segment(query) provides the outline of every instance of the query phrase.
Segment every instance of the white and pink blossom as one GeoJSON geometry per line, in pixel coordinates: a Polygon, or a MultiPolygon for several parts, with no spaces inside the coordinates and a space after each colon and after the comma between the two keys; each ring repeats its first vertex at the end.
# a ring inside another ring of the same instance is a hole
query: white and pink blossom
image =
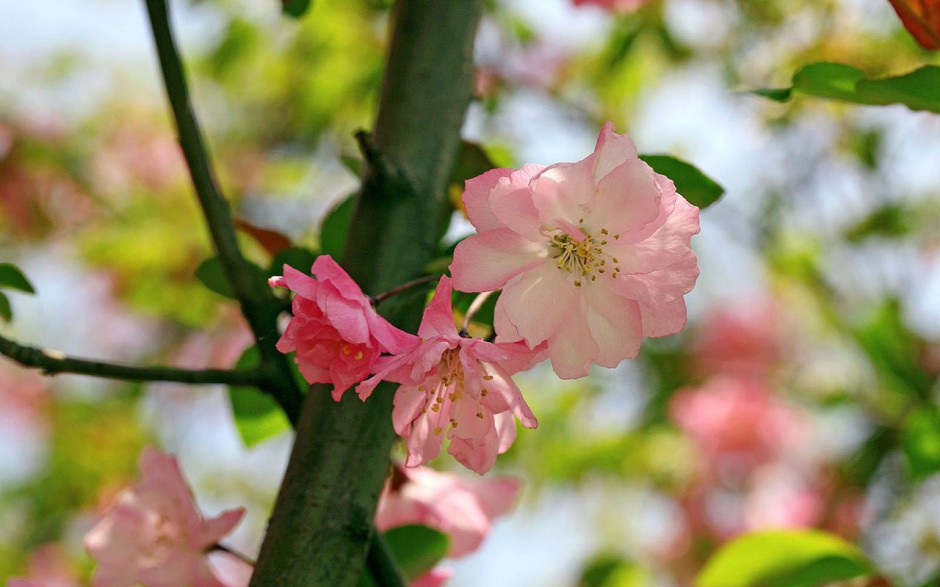
{"type": "Polygon", "coordinates": [[[481,474],[492,468],[498,455],[509,449],[516,437],[515,416],[526,428],[535,428],[538,422],[510,375],[530,367],[544,357],[541,349],[534,351],[519,343],[494,343],[460,336],[455,326],[451,304],[452,285],[446,276],[441,278],[433,298],[426,309],[418,333],[421,342],[408,352],[378,359],[375,376],[358,385],[357,392],[364,401],[382,379],[400,383],[394,399],[393,424],[397,433],[407,439],[408,453],[406,466],[413,467],[423,464],[439,455],[445,435],[450,441],[448,452],[466,467],[481,474]]]}
{"type": "Polygon", "coordinates": [[[643,336],[657,337],[677,333],[687,321],[684,295],[692,289],[698,276],[697,259],[690,246],[691,236],[699,231],[699,210],[677,194],[673,181],[655,172],[640,158],[630,137],[616,134],[610,121],[602,128],[594,153],[576,163],[561,163],[550,166],[527,165],[518,170],[497,168],[467,182],[463,198],[468,217],[478,232],[458,244],[451,269],[456,289],[475,293],[503,288],[494,313],[497,342],[524,341],[531,349],[545,343],[555,371],[564,380],[586,375],[592,362],[609,368],[638,354],[643,336]]]}
{"type": "Polygon", "coordinates": [[[400,526],[418,524],[423,525],[449,535],[452,547],[446,556],[453,558],[462,557],[476,550],[490,531],[492,519],[508,512],[513,507],[522,486],[518,480],[505,477],[482,479],[463,478],[451,473],[439,472],[427,467],[405,468],[396,467],[380,499],[376,516],[376,526],[381,532],[400,526]]]}
{"type": "Polygon", "coordinates": [[[175,459],[149,447],[142,455],[140,463],[141,481],[118,495],[116,501],[104,516],[85,536],[84,545],[98,565],[92,582],[95,587],[130,587],[140,584],[150,587],[225,587],[214,574],[206,558],[206,553],[222,538],[231,532],[244,515],[244,509],[229,510],[214,518],[205,518],[199,511],[175,459]]]}

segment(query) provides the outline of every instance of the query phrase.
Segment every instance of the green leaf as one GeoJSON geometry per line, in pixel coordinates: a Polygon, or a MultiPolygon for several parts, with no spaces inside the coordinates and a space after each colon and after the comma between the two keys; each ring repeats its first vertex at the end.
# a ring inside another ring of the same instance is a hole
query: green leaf
{"type": "Polygon", "coordinates": [[[343,164],[351,173],[357,177],[361,176],[363,164],[363,160],[359,157],[354,155],[344,155],[340,155],[340,159],[343,164]]]}
{"type": "Polygon", "coordinates": [[[320,239],[320,247],[322,254],[328,254],[338,261],[342,258],[347,233],[355,206],[356,198],[355,194],[343,200],[328,213],[321,226],[320,239]]]}
{"type": "Polygon", "coordinates": [[[901,445],[908,463],[912,478],[916,481],[921,480],[935,473],[940,471],[940,410],[933,406],[927,406],[914,411],[907,419],[902,430],[901,445]]]}
{"type": "Polygon", "coordinates": [[[268,272],[272,275],[283,275],[283,265],[288,265],[304,273],[309,273],[313,263],[317,256],[314,252],[308,249],[300,247],[290,247],[277,253],[273,258],[268,272]]]}
{"type": "Polygon", "coordinates": [[[779,101],[786,101],[796,92],[814,96],[865,105],[902,104],[913,110],[922,110],[940,113],[940,66],[927,65],[906,74],[877,79],[869,79],[863,71],[846,64],[821,62],[805,65],[793,75],[792,88],[750,90],[751,93],[779,101]]]}
{"type": "Polygon", "coordinates": [[[458,184],[462,188],[465,181],[478,176],[496,167],[487,152],[478,144],[462,141],[459,153],[452,172],[450,182],[458,184]]]}
{"type": "Polygon", "coordinates": [[[230,287],[222,269],[221,262],[216,255],[205,260],[199,265],[195,271],[195,277],[206,287],[212,291],[230,299],[235,299],[235,296],[230,287]]]}
{"type": "MultiPolygon", "coordinates": [[[[195,270],[195,277],[206,287],[212,291],[232,300],[236,298],[228,283],[218,256],[213,256],[203,261],[195,270]]],[[[262,268],[248,261],[248,266],[254,278],[260,285],[266,282],[268,276],[262,268]]]]}
{"type": "Polygon", "coordinates": [[[422,525],[408,525],[391,529],[384,533],[387,542],[401,569],[409,580],[414,580],[432,569],[440,560],[444,558],[450,549],[451,543],[449,536],[445,534],[422,525]]]}
{"type": "Polygon", "coordinates": [[[705,208],[716,202],[724,192],[724,188],[707,176],[694,166],[671,156],[661,155],[640,155],[640,159],[644,161],[658,173],[667,177],[675,183],[677,191],[688,201],[701,209],[705,208]]]}
{"type": "Polygon", "coordinates": [[[29,281],[18,267],[10,263],[0,263],[0,288],[5,288],[19,290],[30,294],[34,294],[35,290],[29,281]]]}
{"type": "Polygon", "coordinates": [[[795,73],[792,81],[794,90],[819,97],[851,101],[855,101],[856,89],[856,84],[866,77],[864,73],[856,68],[844,64],[823,62],[805,66],[795,73]]]}
{"type": "Polygon", "coordinates": [[[0,318],[5,322],[9,323],[12,319],[12,310],[9,299],[3,292],[0,292],[0,318]]]}
{"type": "MultiPolygon", "coordinates": [[[[277,403],[268,395],[253,387],[229,386],[228,393],[236,427],[245,446],[250,447],[279,434],[291,428],[290,423],[277,403]]],[[[250,346],[242,355],[236,365],[236,369],[246,369],[254,367],[260,364],[259,352],[256,346],[250,346]]]]}
{"type": "Polygon", "coordinates": [[[296,18],[303,16],[310,7],[311,3],[311,0],[282,0],[282,11],[283,13],[296,18]]]}
{"type": "Polygon", "coordinates": [[[765,88],[761,89],[748,90],[749,93],[763,97],[779,102],[786,102],[791,98],[792,92],[792,88],[765,88]]]}
{"type": "Polygon", "coordinates": [[[695,582],[696,587],[812,587],[872,574],[875,570],[863,553],[854,545],[832,534],[815,530],[777,530],[744,535],[722,546],[707,563],[695,582]]]}

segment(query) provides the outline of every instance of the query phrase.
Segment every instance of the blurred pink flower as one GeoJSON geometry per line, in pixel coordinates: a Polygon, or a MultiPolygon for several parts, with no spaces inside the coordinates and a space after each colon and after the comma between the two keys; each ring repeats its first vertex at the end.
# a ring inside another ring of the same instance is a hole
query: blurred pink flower
{"type": "Polygon", "coordinates": [[[38,582],[32,580],[20,578],[12,578],[7,581],[7,587],[47,587],[42,584],[38,582]]]}
{"type": "Polygon", "coordinates": [[[432,569],[420,577],[411,582],[410,587],[441,587],[452,577],[453,573],[452,569],[444,567],[437,567],[432,569]]]}
{"type": "Polygon", "coordinates": [[[510,375],[529,367],[543,358],[544,353],[528,349],[525,345],[512,343],[492,343],[460,336],[455,327],[451,305],[451,280],[445,276],[441,278],[433,298],[425,311],[418,333],[421,338],[420,344],[409,352],[379,359],[375,376],[358,385],[357,391],[364,401],[382,379],[400,383],[394,399],[393,424],[397,433],[407,439],[408,451],[406,466],[415,467],[439,455],[445,430],[450,441],[449,453],[469,469],[483,474],[494,466],[497,455],[509,449],[516,437],[515,416],[525,427],[536,428],[537,421],[510,375]]]}
{"type": "Polygon", "coordinates": [[[391,481],[385,487],[379,503],[376,518],[376,526],[381,532],[400,526],[418,524],[423,525],[449,535],[451,539],[451,549],[447,556],[455,558],[464,556],[476,550],[490,530],[492,519],[508,512],[515,502],[521,488],[519,481],[510,478],[500,477],[488,479],[466,479],[450,473],[439,472],[427,467],[407,468],[395,467],[391,481]]]}
{"type": "Polygon", "coordinates": [[[740,476],[757,466],[778,456],[782,451],[796,443],[806,429],[802,415],[796,408],[776,399],[760,380],[719,376],[708,380],[702,387],[679,390],[671,400],[670,415],[677,425],[696,442],[710,460],[719,467],[719,471],[740,476]]]}
{"type": "Polygon", "coordinates": [[[142,482],[121,492],[115,504],[84,538],[84,545],[98,565],[93,581],[94,587],[129,587],[140,584],[150,587],[170,587],[184,585],[195,587],[225,587],[214,575],[206,559],[206,552],[237,525],[244,513],[244,509],[230,510],[215,518],[207,519],[200,514],[175,459],[149,447],[142,453],[140,464],[142,482]]]}
{"type": "Polygon", "coordinates": [[[623,13],[632,12],[636,10],[647,2],[647,0],[572,0],[575,6],[588,5],[594,5],[615,12],[623,13]]]}
{"type": "Polygon", "coordinates": [[[468,217],[478,232],[457,245],[451,270],[456,288],[470,293],[503,289],[496,306],[495,323],[498,342],[525,341],[532,349],[545,342],[555,371],[564,380],[585,376],[592,362],[609,368],[638,354],[643,336],[657,337],[677,333],[687,321],[683,296],[691,290],[698,276],[697,260],[690,246],[691,236],[699,231],[698,209],[676,193],[673,181],[656,173],[640,158],[630,137],[617,134],[609,121],[602,129],[593,153],[579,162],[543,166],[527,165],[518,170],[496,169],[468,181],[463,197],[468,217]]]}
{"type": "Polygon", "coordinates": [[[368,377],[382,352],[402,353],[412,348],[419,342],[417,338],[394,327],[377,313],[369,300],[349,275],[329,255],[317,257],[312,267],[313,278],[289,266],[284,265],[284,276],[272,277],[268,282],[273,286],[290,288],[296,294],[293,300],[293,316],[277,345],[278,350],[284,353],[296,351],[296,361],[303,376],[310,383],[329,383],[333,385],[333,398],[338,401],[350,386],[368,377]]]}
{"type": "Polygon", "coordinates": [[[824,496],[818,487],[812,487],[798,470],[781,463],[775,463],[758,468],[749,480],[749,488],[744,505],[745,522],[748,530],[780,528],[803,528],[814,527],[821,520],[824,510],[824,496]]]}
{"type": "Polygon", "coordinates": [[[762,377],[769,373],[780,358],[782,343],[782,326],[778,308],[770,300],[749,300],[712,313],[703,321],[700,333],[693,347],[693,352],[700,371],[704,373],[722,373],[762,377]]]}

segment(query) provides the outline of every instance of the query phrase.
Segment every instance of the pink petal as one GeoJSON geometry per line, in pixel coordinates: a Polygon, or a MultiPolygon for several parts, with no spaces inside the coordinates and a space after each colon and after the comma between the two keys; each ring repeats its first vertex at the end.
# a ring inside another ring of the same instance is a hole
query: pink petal
{"type": "MultiPolygon", "coordinates": [[[[498,439],[498,445],[497,450],[498,454],[502,454],[509,450],[513,444],[517,436],[517,430],[515,421],[512,415],[506,412],[495,415],[494,421],[496,432],[498,439]]],[[[532,428],[537,426],[526,426],[532,428]]]]}
{"type": "Polygon", "coordinates": [[[224,537],[231,533],[244,516],[246,511],[243,507],[223,512],[217,517],[205,520],[205,524],[199,541],[203,547],[213,546],[217,543],[224,537]]]}
{"type": "Polygon", "coordinates": [[[473,491],[487,517],[492,518],[508,513],[513,508],[521,490],[521,482],[517,479],[505,477],[478,480],[474,483],[473,491]]]}
{"type": "Polygon", "coordinates": [[[319,282],[308,275],[288,265],[284,265],[283,268],[284,273],[283,278],[279,281],[279,285],[287,287],[298,295],[311,300],[315,300],[317,296],[317,292],[321,285],[319,282]]]}
{"type": "Polygon", "coordinates": [[[637,149],[631,138],[625,134],[618,134],[614,132],[614,125],[612,121],[607,121],[603,126],[594,150],[594,179],[598,182],[615,168],[621,165],[628,160],[637,158],[637,149]]]}
{"type": "Polygon", "coordinates": [[[515,280],[505,286],[501,295],[497,302],[497,307],[501,306],[518,333],[523,337],[531,349],[555,334],[577,306],[577,296],[574,287],[568,283],[567,274],[559,270],[553,261],[548,260],[528,270],[515,280]]]}
{"type": "Polygon", "coordinates": [[[610,243],[607,248],[612,256],[618,257],[620,267],[626,273],[645,273],[672,264],[689,253],[691,237],[699,232],[699,210],[684,200],[681,196],[676,196],[668,215],[662,218],[662,222],[657,229],[640,241],[632,241],[633,233],[624,234],[621,239],[610,243]]]}
{"type": "Polygon", "coordinates": [[[450,267],[455,286],[459,291],[474,292],[492,291],[501,287],[508,281],[517,275],[544,261],[546,256],[544,243],[532,241],[507,228],[499,228],[468,237],[459,243],[454,252],[454,259],[450,267]]]}
{"type": "Polygon", "coordinates": [[[490,208],[489,201],[490,193],[502,178],[507,178],[515,171],[512,169],[501,168],[488,171],[481,175],[466,181],[462,198],[468,218],[478,232],[481,232],[497,228],[502,228],[503,224],[499,221],[490,208]]]}
{"type": "Polygon", "coordinates": [[[624,359],[636,357],[641,346],[643,326],[639,307],[635,301],[622,298],[606,287],[591,282],[583,287],[588,301],[587,320],[591,335],[598,347],[598,353],[594,360],[597,364],[607,367],[614,367],[624,359]]]}
{"type": "Polygon", "coordinates": [[[424,408],[427,402],[427,397],[425,393],[420,391],[415,387],[402,385],[398,389],[394,398],[394,405],[392,417],[394,430],[401,436],[405,437],[409,436],[412,423],[419,417],[420,413],[424,408]]]}
{"type": "Polygon", "coordinates": [[[530,164],[525,166],[511,175],[509,179],[502,179],[489,196],[490,209],[502,225],[529,239],[538,239],[540,235],[541,219],[532,199],[533,195],[530,185],[531,179],[541,171],[544,167],[530,164]]]}
{"type": "Polygon", "coordinates": [[[649,305],[654,305],[667,303],[686,294],[692,289],[699,274],[696,255],[689,249],[687,254],[672,264],[646,273],[624,274],[617,278],[614,289],[618,295],[649,305]]]}
{"type": "Polygon", "coordinates": [[[372,308],[364,308],[362,304],[342,296],[330,285],[326,285],[320,289],[317,302],[322,309],[326,319],[333,325],[342,339],[356,344],[371,345],[371,338],[366,313],[372,308]]]}
{"type": "MultiPolygon", "coordinates": [[[[489,433],[475,437],[463,437],[453,436],[450,442],[449,453],[459,462],[469,469],[479,474],[483,475],[491,469],[495,463],[498,455],[498,439],[494,427],[489,433]]],[[[492,420],[492,415],[488,414],[490,421],[489,426],[493,427],[492,420]]]]}
{"type": "Polygon", "coordinates": [[[320,282],[329,282],[345,297],[352,300],[359,300],[365,297],[361,289],[351,277],[336,262],[330,255],[321,255],[314,261],[311,272],[320,282]]]}
{"type": "Polygon", "coordinates": [[[587,375],[592,360],[599,353],[599,349],[588,327],[586,319],[582,310],[567,313],[565,321],[559,326],[556,334],[548,339],[548,352],[556,375],[562,379],[575,379],[587,375]]]}
{"type": "MultiPolygon", "coordinates": [[[[597,186],[596,196],[590,204],[590,211],[584,215],[595,232],[605,227],[612,235],[640,229],[656,219],[660,210],[661,192],[654,178],[654,172],[646,163],[638,159],[632,159],[616,167],[601,179],[597,186]]],[[[615,241],[610,237],[609,242],[615,241]]]]}
{"type": "Polygon", "coordinates": [[[671,335],[679,332],[685,326],[687,319],[686,305],[684,298],[680,297],[672,301],[662,304],[652,305],[640,304],[640,310],[642,314],[643,326],[643,335],[649,337],[659,337],[671,335]]]}
{"type": "Polygon", "coordinates": [[[459,340],[453,314],[451,299],[452,288],[450,277],[442,276],[438,284],[433,297],[426,308],[418,332],[420,337],[426,339],[438,337],[455,340],[459,340]]]}
{"type": "Polygon", "coordinates": [[[559,219],[576,224],[584,215],[588,205],[594,198],[596,187],[593,175],[593,161],[590,155],[588,158],[577,163],[559,163],[545,169],[540,175],[533,179],[533,203],[539,212],[541,222],[549,226],[556,226],[559,219]]]}

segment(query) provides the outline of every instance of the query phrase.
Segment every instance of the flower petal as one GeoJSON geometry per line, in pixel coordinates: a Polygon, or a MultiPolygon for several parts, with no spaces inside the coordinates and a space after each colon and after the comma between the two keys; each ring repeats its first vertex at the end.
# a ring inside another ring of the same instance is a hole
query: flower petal
{"type": "Polygon", "coordinates": [[[559,270],[553,261],[548,260],[529,269],[515,280],[505,286],[497,302],[497,307],[502,306],[502,310],[530,348],[534,348],[557,332],[578,304],[575,288],[568,283],[567,274],[559,270]]]}
{"type": "Polygon", "coordinates": [[[499,228],[468,237],[459,243],[454,252],[454,259],[450,267],[455,287],[460,291],[475,292],[493,291],[501,287],[517,275],[544,261],[547,254],[544,243],[529,240],[507,228],[499,228]]]}
{"type": "Polygon", "coordinates": [[[679,297],[672,301],[662,304],[651,305],[639,304],[643,322],[643,335],[649,337],[659,337],[671,335],[679,332],[687,322],[687,312],[684,298],[679,297]]]}

